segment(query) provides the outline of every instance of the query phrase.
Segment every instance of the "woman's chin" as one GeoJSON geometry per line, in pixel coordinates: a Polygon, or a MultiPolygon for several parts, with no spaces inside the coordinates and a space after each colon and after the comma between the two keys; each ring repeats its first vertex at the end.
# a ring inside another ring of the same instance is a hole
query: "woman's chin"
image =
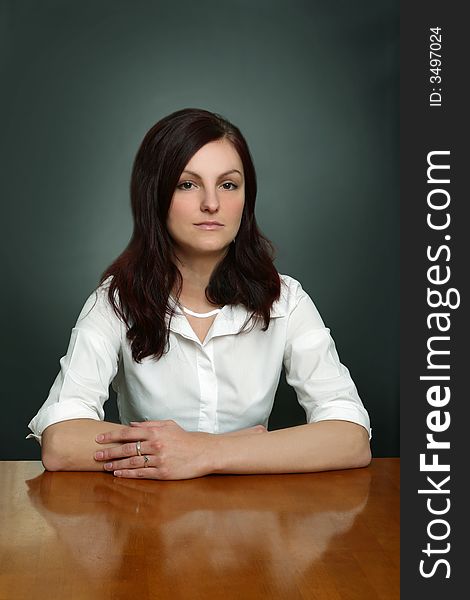
{"type": "Polygon", "coordinates": [[[188,256],[207,256],[212,255],[215,257],[222,256],[226,254],[230,246],[230,243],[223,244],[211,242],[212,243],[202,243],[184,247],[184,253],[188,256]]]}
{"type": "Polygon", "coordinates": [[[218,255],[225,255],[228,250],[229,246],[230,245],[206,245],[200,247],[196,250],[195,251],[201,254],[209,254],[217,256],[218,255]]]}

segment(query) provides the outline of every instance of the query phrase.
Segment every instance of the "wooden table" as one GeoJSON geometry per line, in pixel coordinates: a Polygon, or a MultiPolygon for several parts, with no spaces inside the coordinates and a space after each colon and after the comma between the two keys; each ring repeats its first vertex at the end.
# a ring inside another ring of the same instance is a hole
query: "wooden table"
{"type": "Polygon", "coordinates": [[[369,468],[309,474],[259,475],[214,475],[196,479],[179,481],[126,480],[104,473],[66,472],[44,472],[41,462],[0,462],[0,599],[122,600],[170,599],[318,599],[322,600],[357,599],[399,599],[399,459],[374,459],[369,468]]]}

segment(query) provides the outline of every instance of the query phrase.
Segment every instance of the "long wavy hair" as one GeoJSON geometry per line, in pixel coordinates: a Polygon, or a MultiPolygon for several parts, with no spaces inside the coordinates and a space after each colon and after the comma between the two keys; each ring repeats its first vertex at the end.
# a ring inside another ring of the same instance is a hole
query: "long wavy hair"
{"type": "Polygon", "coordinates": [[[102,274],[99,286],[111,277],[108,293],[108,298],[115,312],[127,327],[126,337],[131,345],[133,359],[140,363],[146,356],[152,356],[157,360],[169,350],[169,324],[175,311],[169,300],[170,294],[176,289],[176,301],[180,296],[183,280],[178,268],[172,240],[166,227],[167,217],[172,198],[181,173],[194,154],[207,143],[227,138],[233,145],[243,164],[245,183],[245,201],[240,227],[235,240],[214,269],[205,292],[208,302],[218,305],[244,305],[251,313],[248,320],[264,321],[263,332],[269,327],[271,306],[280,296],[280,277],[274,265],[274,246],[258,229],[254,213],[257,185],[254,164],[246,141],[238,128],[219,114],[196,108],[186,108],[172,113],[159,121],[146,133],[134,160],[130,186],[131,203],[134,225],[133,234],[126,248],[102,274]]]}

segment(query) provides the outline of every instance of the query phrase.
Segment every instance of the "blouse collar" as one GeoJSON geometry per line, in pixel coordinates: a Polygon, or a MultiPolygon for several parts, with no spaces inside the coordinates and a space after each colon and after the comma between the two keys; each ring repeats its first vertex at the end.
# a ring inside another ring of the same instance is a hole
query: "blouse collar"
{"type": "MultiPolygon", "coordinates": [[[[194,341],[204,347],[212,338],[227,335],[235,335],[243,331],[248,331],[252,325],[252,320],[248,321],[251,312],[246,309],[243,305],[224,305],[216,316],[209,330],[203,343],[198,338],[181,308],[177,305],[172,295],[169,300],[174,308],[174,313],[169,324],[169,329],[174,332],[194,341]]],[[[271,318],[283,317],[287,315],[287,298],[281,285],[281,298],[273,303],[270,314],[271,318]]],[[[167,325],[170,318],[167,316],[167,325]]]]}

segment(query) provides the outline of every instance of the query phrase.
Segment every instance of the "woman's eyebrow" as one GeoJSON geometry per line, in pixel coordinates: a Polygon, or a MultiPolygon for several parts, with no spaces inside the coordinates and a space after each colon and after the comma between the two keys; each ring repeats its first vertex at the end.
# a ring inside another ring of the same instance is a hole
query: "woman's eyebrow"
{"type": "MultiPolygon", "coordinates": [[[[235,169],[233,169],[228,171],[227,171],[219,175],[219,177],[224,177],[228,175],[234,173],[238,173],[241,177],[242,175],[242,174],[239,170],[235,169]]],[[[200,178],[200,175],[192,171],[188,170],[184,170],[182,174],[184,173],[189,174],[196,177],[200,178]]]]}

